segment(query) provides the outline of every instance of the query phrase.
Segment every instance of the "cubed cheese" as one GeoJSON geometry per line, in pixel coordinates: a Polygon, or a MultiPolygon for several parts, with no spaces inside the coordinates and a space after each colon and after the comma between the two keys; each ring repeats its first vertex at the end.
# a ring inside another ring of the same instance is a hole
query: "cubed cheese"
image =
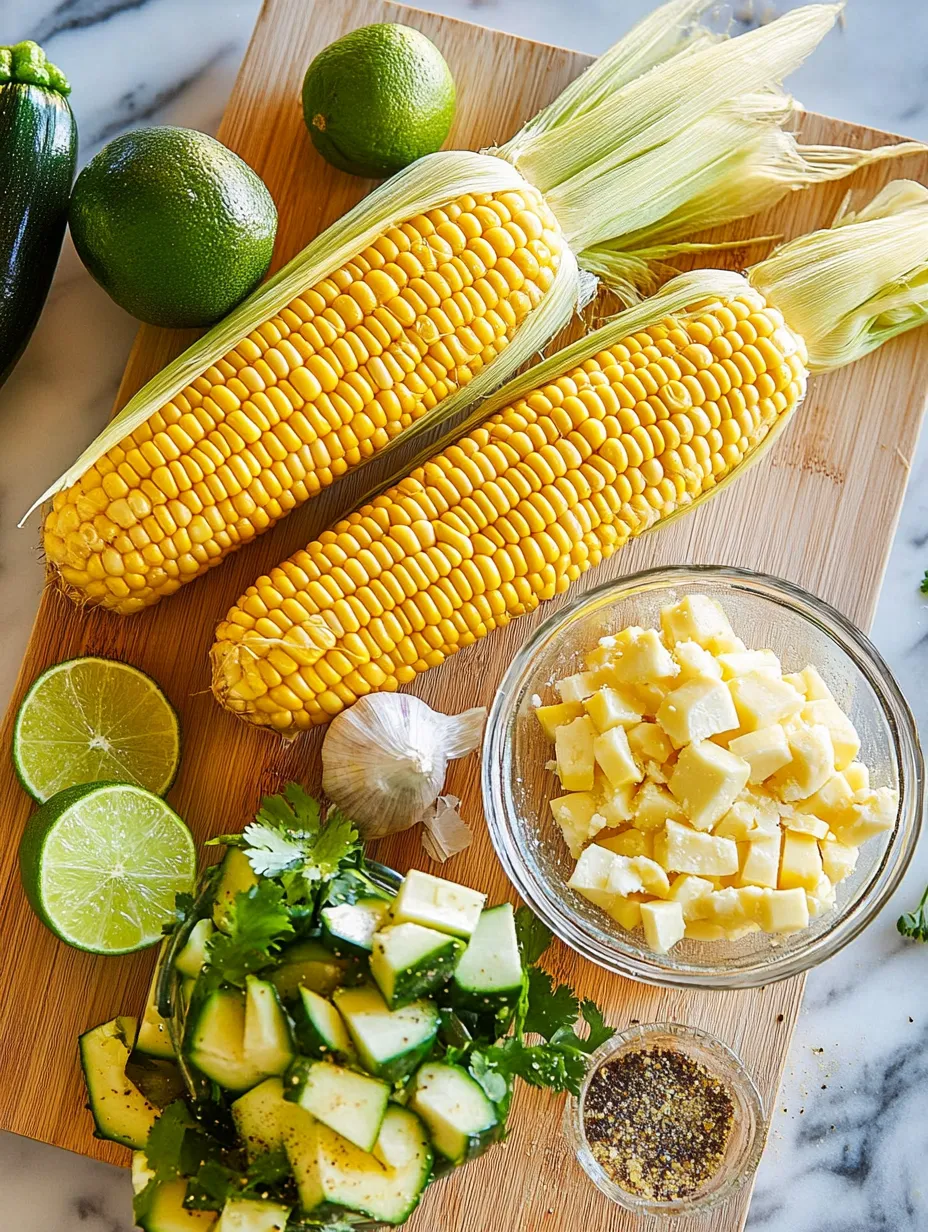
{"type": "Polygon", "coordinates": [[[858,849],[834,840],[820,843],[823,870],[825,875],[834,883],[838,883],[850,875],[855,869],[858,857],[858,849]]]}
{"type": "Polygon", "coordinates": [[[735,677],[755,673],[779,679],[782,674],[780,661],[772,650],[749,650],[720,654],[717,660],[721,668],[723,679],[729,680],[735,677]]]}
{"type": "Polygon", "coordinates": [[[662,828],[668,819],[683,821],[684,817],[682,809],[672,795],[664,786],[648,781],[640,788],[635,799],[632,823],[639,830],[656,830],[662,828]]]}
{"type": "Polygon", "coordinates": [[[793,802],[805,799],[822,788],[834,773],[834,751],[829,729],[821,724],[810,726],[800,722],[787,734],[791,758],[790,762],[769,780],[770,787],[783,801],[793,802]]]}
{"type": "Polygon", "coordinates": [[[689,680],[667,693],[657,712],[657,721],[669,737],[675,748],[707,739],[715,735],[737,728],[738,718],[729,690],[721,681],[709,678],[699,677],[689,680]]]}
{"type": "Polygon", "coordinates": [[[823,873],[815,887],[812,891],[807,891],[807,901],[810,917],[817,917],[832,909],[836,902],[836,890],[829,878],[823,873]]]}
{"type": "Polygon", "coordinates": [[[799,712],[804,704],[804,698],[796,689],[783,680],[759,673],[754,672],[731,679],[728,684],[738,716],[740,725],[744,732],[751,732],[773,725],[799,712]]]}
{"type": "Polygon", "coordinates": [[[646,856],[641,855],[631,857],[631,862],[640,877],[645,892],[662,897],[667,897],[670,888],[667,874],[663,867],[653,859],[646,856]]]}
{"type": "Polygon", "coordinates": [[[584,713],[583,706],[581,702],[568,702],[539,707],[534,711],[548,740],[554,741],[557,728],[570,722],[584,713]]]}
{"type": "Polygon", "coordinates": [[[596,732],[591,720],[586,714],[556,729],[555,738],[555,753],[558,773],[562,786],[569,791],[590,791],[594,784],[594,740],[596,732]]]}
{"type": "Polygon", "coordinates": [[[614,853],[593,843],[583,851],[567,884],[600,907],[607,905],[614,893],[609,888],[609,880],[612,867],[617,858],[614,853]]]}
{"type": "Polygon", "coordinates": [[[748,788],[745,792],[743,797],[754,809],[754,828],[753,837],[759,837],[763,834],[770,835],[779,833],[780,827],[780,812],[781,804],[766,792],[756,788],[748,788]]]}
{"type": "Polygon", "coordinates": [[[671,901],[660,901],[656,902],[646,902],[641,905],[641,919],[647,945],[657,953],[666,953],[684,936],[685,927],[682,909],[679,903],[671,901]]]}
{"type": "Polygon", "coordinates": [[[806,703],[801,712],[801,717],[810,726],[820,724],[825,726],[829,731],[833,745],[835,769],[842,771],[853,762],[860,749],[860,740],[857,732],[850,720],[833,699],[819,699],[806,703]]]}
{"type": "Polygon", "coordinates": [[[757,826],[757,807],[743,792],[729,811],[713,829],[715,835],[741,841],[760,836],[757,826]]]}
{"type": "Polygon", "coordinates": [[[682,641],[692,641],[715,654],[745,649],[742,642],[736,638],[727,616],[719,604],[707,596],[696,594],[687,596],[676,603],[662,608],[660,615],[661,627],[668,644],[673,645],[682,641]]]}
{"type": "Polygon", "coordinates": [[[748,920],[745,924],[737,927],[725,929],[725,938],[731,942],[736,942],[748,935],[762,931],[759,924],[748,920]]]}
{"type": "Polygon", "coordinates": [[[617,640],[614,635],[608,635],[599,639],[597,646],[586,655],[584,662],[586,670],[594,673],[611,664],[614,657],[617,640]]]}
{"type": "Polygon", "coordinates": [[[605,907],[606,913],[626,930],[631,931],[640,926],[642,921],[641,901],[631,898],[624,898],[620,896],[613,896],[605,907]]]}
{"type": "Polygon", "coordinates": [[[599,732],[605,732],[616,726],[632,727],[641,722],[641,715],[632,704],[628,697],[612,686],[604,686],[586,699],[583,705],[599,732]]]}
{"type": "Polygon", "coordinates": [[[732,840],[693,830],[688,827],[672,821],[668,821],[663,832],[656,835],[654,851],[655,858],[668,872],[691,873],[703,876],[723,876],[737,873],[739,864],[737,845],[732,840]]]}
{"type": "Polygon", "coordinates": [[[632,828],[624,831],[620,834],[597,840],[600,844],[616,854],[630,857],[635,856],[653,857],[654,841],[653,834],[632,828]]]}
{"type": "Polygon", "coordinates": [[[763,930],[770,933],[793,933],[808,927],[809,921],[808,903],[805,891],[799,888],[768,891],[760,903],[758,918],[763,930]]]}
{"type": "Polygon", "coordinates": [[[705,904],[706,918],[723,926],[726,930],[743,927],[749,923],[756,923],[759,911],[759,905],[763,898],[765,892],[758,887],[751,886],[739,888],[728,888],[712,892],[705,904]]]}
{"type": "Polygon", "coordinates": [[[898,794],[892,788],[882,787],[875,790],[865,790],[855,793],[855,799],[852,808],[852,821],[835,829],[835,834],[839,841],[849,846],[856,847],[870,838],[892,829],[896,822],[898,811],[898,794]]]}
{"type": "Polygon", "coordinates": [[[609,826],[614,828],[618,827],[631,820],[633,815],[635,794],[638,786],[634,783],[628,783],[620,787],[604,786],[600,801],[599,810],[609,826]]]}
{"type": "Polygon", "coordinates": [[[809,701],[833,698],[831,693],[822,677],[814,666],[808,665],[800,672],[791,674],[783,678],[793,685],[809,701]]]}
{"type": "Polygon", "coordinates": [[[827,823],[813,814],[793,810],[790,814],[784,814],[782,821],[783,828],[791,831],[813,835],[817,840],[825,839],[830,831],[827,823]]]}
{"type": "Polygon", "coordinates": [[[596,673],[590,672],[582,672],[563,678],[555,683],[555,688],[563,703],[575,703],[582,702],[596,690],[598,682],[596,673]]]}
{"type": "Polygon", "coordinates": [[[578,792],[550,800],[551,811],[563,834],[571,855],[576,860],[579,856],[584,846],[607,824],[606,820],[598,811],[597,801],[590,792],[578,792]]]}
{"type": "Polygon", "coordinates": [[[707,898],[714,890],[714,883],[708,879],[690,874],[681,874],[675,878],[670,887],[668,897],[680,903],[683,911],[684,919],[689,920],[702,917],[704,904],[707,898]]]}
{"type": "Polygon", "coordinates": [[[645,893],[645,886],[637,861],[644,857],[630,857],[613,854],[613,861],[610,867],[608,885],[609,894],[625,897],[632,894],[645,893]]]}
{"type": "Polygon", "coordinates": [[[820,818],[832,827],[848,824],[853,818],[854,792],[847,780],[846,773],[832,774],[818,790],[805,799],[797,802],[794,809],[798,812],[809,813],[820,818]]]}
{"type": "Polygon", "coordinates": [[[666,695],[667,689],[662,683],[650,683],[631,686],[637,707],[642,711],[642,715],[650,720],[655,716],[666,695]]]}
{"type": "Polygon", "coordinates": [[[739,874],[739,883],[743,886],[750,885],[774,889],[778,887],[779,868],[782,842],[781,833],[774,834],[739,844],[740,869],[739,874]]]}
{"type": "Polygon", "coordinates": [[[664,763],[673,751],[669,738],[657,722],[642,722],[628,729],[629,744],[636,759],[640,762],[653,761],[659,763],[664,763]]]}
{"type": "Polygon", "coordinates": [[[858,762],[854,762],[848,766],[844,772],[845,777],[852,792],[856,792],[869,789],[870,785],[870,777],[869,770],[867,766],[858,762]]]}
{"type": "Polygon", "coordinates": [[[708,651],[694,641],[682,641],[675,644],[672,651],[673,656],[679,667],[681,679],[690,679],[694,677],[703,677],[721,679],[722,670],[718,660],[708,651]]]}
{"type": "Polygon", "coordinates": [[[690,939],[701,941],[717,941],[725,938],[725,931],[723,927],[711,921],[699,919],[685,922],[685,936],[690,939]]]}
{"type": "Polygon", "coordinates": [[[709,830],[727,813],[746,784],[750,773],[750,763],[708,740],[686,746],[680,753],[669,782],[670,790],[681,805],[687,818],[696,829],[709,830]]]}
{"type": "MultiPolygon", "coordinates": [[[[643,775],[632,754],[625,729],[619,725],[596,736],[593,741],[593,752],[596,763],[603,771],[612,788],[620,788],[626,784],[639,782],[643,775]]],[[[558,763],[560,767],[560,757],[558,763]]]]}
{"type": "Polygon", "coordinates": [[[779,889],[790,889],[798,887],[809,891],[813,890],[822,874],[823,869],[819,843],[813,835],[799,833],[787,830],[783,832],[783,837],[778,884],[779,889]]]}
{"type": "Polygon", "coordinates": [[[641,629],[635,637],[620,647],[620,651],[611,670],[617,682],[631,684],[649,684],[676,676],[680,670],[655,629],[641,629]]]}
{"type": "Polygon", "coordinates": [[[791,755],[785,731],[778,722],[733,738],[728,743],[729,750],[750,763],[749,783],[759,784],[789,763],[791,755]]]}

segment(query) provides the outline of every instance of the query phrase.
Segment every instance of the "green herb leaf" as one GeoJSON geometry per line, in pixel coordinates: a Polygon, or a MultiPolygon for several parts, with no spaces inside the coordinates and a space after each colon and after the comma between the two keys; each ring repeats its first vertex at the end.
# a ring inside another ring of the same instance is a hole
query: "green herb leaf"
{"type": "Polygon", "coordinates": [[[545,1040],[549,1040],[561,1029],[571,1030],[579,1012],[578,1000],[567,985],[554,985],[550,976],[542,968],[534,967],[528,973],[528,991],[526,1009],[520,1023],[522,1031],[541,1035],[545,1040]]]}
{"type": "Polygon", "coordinates": [[[928,594],[928,571],[926,571],[922,580],[920,584],[920,591],[925,594],[928,594]]]}
{"type": "Polygon", "coordinates": [[[927,887],[915,911],[903,914],[897,921],[897,930],[904,936],[923,942],[928,941],[928,889],[927,887]]]}
{"type": "Polygon", "coordinates": [[[281,943],[293,935],[294,931],[281,886],[274,881],[266,880],[236,895],[229,913],[227,932],[216,932],[211,936],[207,948],[210,971],[213,977],[240,986],[244,985],[246,976],[264,968],[272,961],[281,943]]]}
{"type": "Polygon", "coordinates": [[[517,938],[523,961],[523,966],[529,968],[539,961],[552,942],[553,936],[546,924],[536,916],[528,906],[523,905],[515,911],[515,921],[517,938]]]}
{"type": "Polygon", "coordinates": [[[176,1100],[163,1110],[150,1129],[145,1148],[147,1166],[154,1174],[143,1189],[134,1198],[134,1211],[137,1222],[141,1222],[151,1211],[153,1202],[158,1192],[163,1185],[175,1180],[182,1175],[181,1163],[185,1136],[189,1129],[196,1129],[196,1123],[182,1100],[176,1100]]]}
{"type": "Polygon", "coordinates": [[[258,876],[273,877],[303,862],[305,852],[302,834],[285,832],[256,821],[245,827],[243,834],[247,856],[253,870],[258,876]]]}

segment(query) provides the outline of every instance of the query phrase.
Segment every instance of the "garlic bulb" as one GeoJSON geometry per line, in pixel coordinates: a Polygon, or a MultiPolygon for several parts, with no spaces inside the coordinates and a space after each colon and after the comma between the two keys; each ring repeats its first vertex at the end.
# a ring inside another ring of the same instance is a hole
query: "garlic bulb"
{"type": "Polygon", "coordinates": [[[445,782],[448,761],[468,754],[478,747],[487,710],[481,706],[452,717],[439,713],[414,696],[391,693],[377,693],[362,698],[331,721],[322,746],[323,788],[328,797],[353,819],[365,839],[381,837],[413,826],[437,799],[445,782]]]}

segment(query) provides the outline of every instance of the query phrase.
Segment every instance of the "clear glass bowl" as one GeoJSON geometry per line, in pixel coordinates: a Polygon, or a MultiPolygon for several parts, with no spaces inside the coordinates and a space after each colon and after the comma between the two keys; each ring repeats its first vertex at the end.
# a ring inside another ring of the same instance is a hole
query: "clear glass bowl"
{"type": "Polygon", "coordinates": [[[659,985],[740,988],[759,986],[802,972],[842,949],[874,918],[901,880],[913,853],[922,817],[924,765],[913,717],[887,665],[865,635],[826,603],[791,583],[745,570],[712,566],[689,566],[646,571],[593,589],[546,620],[515,656],[497,694],[487,723],[482,770],[484,808],[494,849],[520,895],[563,941],[589,960],[625,976],[659,985]],[[805,931],[787,937],[753,933],[736,942],[683,940],[666,956],[649,951],[640,932],[627,932],[566,884],[574,866],[547,803],[561,793],[556,776],[545,767],[553,752],[532,712],[538,698],[554,701],[553,682],[574,671],[599,638],[630,625],[659,626],[659,608],[692,593],[704,593],[722,603],[737,633],[752,648],[773,648],[788,672],[814,664],[861,735],[861,758],[871,769],[873,786],[891,786],[899,792],[900,806],[894,829],[863,844],[855,873],[839,885],[837,908],[814,919],[805,931]]]}
{"type": "Polygon", "coordinates": [[[700,1213],[725,1201],[753,1175],[763,1151],[765,1122],[762,1102],[756,1086],[737,1055],[724,1043],[703,1031],[673,1023],[660,1023],[635,1026],[614,1036],[593,1053],[578,1098],[568,1098],[564,1113],[564,1131],[582,1168],[601,1191],[615,1203],[636,1214],[672,1218],[700,1213]],[[734,1116],[724,1158],[718,1170],[692,1195],[673,1201],[659,1201],[635,1195],[614,1182],[593,1156],[584,1133],[584,1108],[587,1090],[595,1072],[603,1063],[637,1050],[657,1046],[684,1053],[704,1066],[725,1085],[732,1099],[734,1116]]]}

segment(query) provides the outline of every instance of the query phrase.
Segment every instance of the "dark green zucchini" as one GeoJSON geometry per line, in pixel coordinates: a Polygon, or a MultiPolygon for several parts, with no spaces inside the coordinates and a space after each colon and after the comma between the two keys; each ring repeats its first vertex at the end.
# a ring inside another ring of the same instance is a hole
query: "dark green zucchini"
{"type": "Polygon", "coordinates": [[[43,51],[33,42],[23,42],[11,47],[0,47],[0,276],[0,386],[4,382],[24,350],[43,307],[57,263],[66,224],[68,203],[77,157],[77,127],[66,96],[70,88],[64,75],[46,60],[43,51]]]}

